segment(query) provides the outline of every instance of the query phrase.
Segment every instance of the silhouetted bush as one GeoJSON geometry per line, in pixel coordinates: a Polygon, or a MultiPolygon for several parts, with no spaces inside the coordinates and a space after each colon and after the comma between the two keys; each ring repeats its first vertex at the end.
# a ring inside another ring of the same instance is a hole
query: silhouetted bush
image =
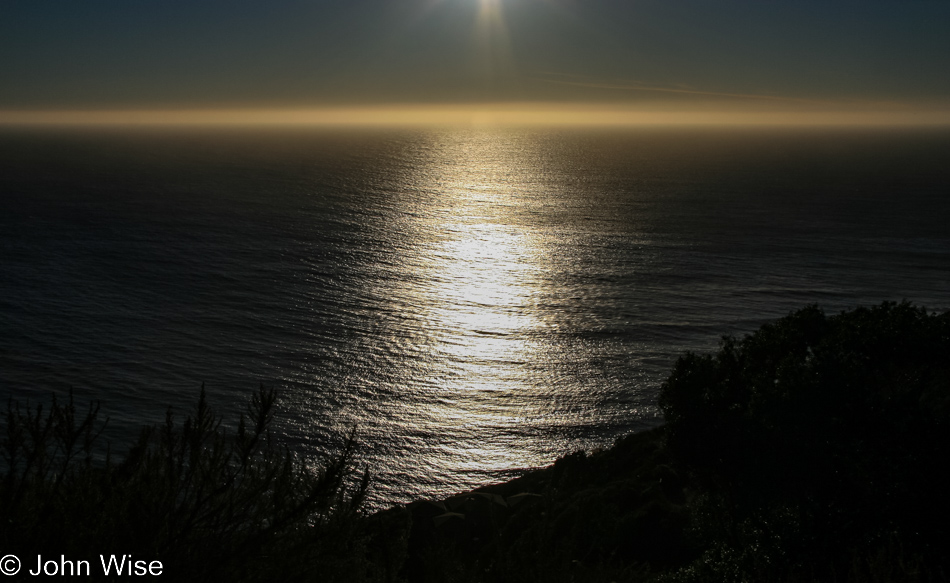
{"type": "Polygon", "coordinates": [[[406,573],[409,582],[481,581],[531,583],[566,582],[649,581],[668,569],[690,563],[699,553],[684,536],[688,519],[681,477],[672,469],[665,449],[663,428],[622,437],[610,449],[589,453],[577,452],[558,459],[555,464],[506,483],[486,487],[436,503],[419,501],[408,506],[413,516],[406,573]]]}
{"type": "Polygon", "coordinates": [[[692,579],[724,580],[875,580],[876,575],[858,576],[869,563],[880,562],[876,572],[903,570],[902,579],[942,578],[947,563],[950,478],[946,469],[950,455],[950,314],[934,315],[907,303],[887,303],[827,317],[817,306],[799,310],[743,339],[725,338],[716,356],[681,356],[661,391],[660,404],[666,418],[670,453],[689,472],[697,487],[696,522],[708,549],[703,561],[692,568],[692,579]]]}
{"type": "Polygon", "coordinates": [[[178,581],[265,581],[326,580],[358,581],[374,575],[364,553],[365,537],[356,515],[368,485],[368,476],[351,480],[353,445],[352,439],[318,471],[310,471],[285,448],[275,446],[268,431],[275,403],[275,392],[261,389],[251,400],[235,431],[227,432],[209,408],[202,390],[195,412],[177,426],[169,412],[163,427],[146,429],[128,453],[119,462],[109,453],[95,449],[102,427],[97,404],[79,413],[71,397],[65,404],[54,400],[48,410],[8,402],[2,433],[3,477],[0,487],[0,548],[23,557],[80,558],[97,565],[99,554],[130,554],[136,559],[163,561],[163,577],[178,581]]]}

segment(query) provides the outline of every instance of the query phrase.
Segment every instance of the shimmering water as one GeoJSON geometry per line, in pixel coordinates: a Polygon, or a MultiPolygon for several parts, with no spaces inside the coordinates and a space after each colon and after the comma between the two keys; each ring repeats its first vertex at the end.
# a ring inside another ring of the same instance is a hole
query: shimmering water
{"type": "Polygon", "coordinates": [[[498,480],[576,449],[607,444],[617,435],[659,424],[655,395],[678,354],[714,350],[721,334],[750,332],[760,324],[813,301],[832,311],[905,298],[939,311],[950,308],[950,137],[939,132],[633,131],[600,133],[474,129],[331,134],[324,132],[7,132],[0,137],[0,394],[36,400],[74,385],[80,398],[99,398],[110,415],[113,440],[144,423],[160,421],[168,404],[186,413],[203,381],[216,408],[231,414],[260,382],[282,389],[285,408],[277,427],[303,456],[317,457],[355,427],[363,444],[360,457],[375,472],[374,504],[455,491],[498,480]]]}

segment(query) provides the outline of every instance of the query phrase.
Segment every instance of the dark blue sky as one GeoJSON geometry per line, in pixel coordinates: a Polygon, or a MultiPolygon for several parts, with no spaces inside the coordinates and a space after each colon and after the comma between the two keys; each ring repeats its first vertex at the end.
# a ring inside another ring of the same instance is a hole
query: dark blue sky
{"type": "Polygon", "coordinates": [[[950,1],[849,1],[741,2],[624,0],[257,0],[0,0],[0,109],[293,105],[544,100],[616,101],[725,99],[734,94],[813,100],[888,102],[944,106],[950,101],[950,1]]]}

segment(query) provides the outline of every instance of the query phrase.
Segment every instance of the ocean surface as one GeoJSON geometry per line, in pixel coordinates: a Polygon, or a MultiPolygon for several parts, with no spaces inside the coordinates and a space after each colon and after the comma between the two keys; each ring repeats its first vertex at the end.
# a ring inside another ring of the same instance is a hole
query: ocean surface
{"type": "Polygon", "coordinates": [[[143,424],[159,423],[170,405],[179,420],[192,408],[203,382],[215,410],[232,420],[260,384],[282,391],[275,430],[299,456],[316,463],[354,430],[360,440],[359,463],[374,475],[371,503],[376,506],[454,492],[505,479],[574,450],[609,445],[617,436],[661,423],[655,397],[678,354],[715,351],[722,334],[742,334],[814,302],[830,312],[904,298],[936,312],[950,307],[950,132],[934,130],[634,130],[594,132],[498,129],[367,131],[261,130],[7,130],[0,132],[0,397],[40,403],[73,387],[80,403],[97,398],[110,418],[107,436],[118,447],[143,424]]]}

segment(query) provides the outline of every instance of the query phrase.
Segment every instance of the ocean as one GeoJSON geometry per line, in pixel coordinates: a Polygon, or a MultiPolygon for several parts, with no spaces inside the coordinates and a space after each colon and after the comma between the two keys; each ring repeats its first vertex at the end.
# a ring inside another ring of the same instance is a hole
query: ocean
{"type": "Polygon", "coordinates": [[[607,446],[618,436],[661,424],[655,398],[679,354],[715,351],[723,334],[741,335],[812,302],[829,312],[905,299],[939,313],[950,309],[950,136],[946,130],[850,129],[631,129],[608,131],[474,128],[413,130],[7,130],[0,131],[0,397],[39,403],[74,389],[79,404],[98,399],[110,420],[105,437],[119,450],[142,425],[162,422],[169,406],[179,420],[191,410],[203,383],[213,408],[232,421],[261,383],[282,393],[274,430],[295,454],[315,465],[354,431],[359,441],[358,464],[372,473],[371,507],[452,493],[509,478],[572,451],[607,446]]]}

